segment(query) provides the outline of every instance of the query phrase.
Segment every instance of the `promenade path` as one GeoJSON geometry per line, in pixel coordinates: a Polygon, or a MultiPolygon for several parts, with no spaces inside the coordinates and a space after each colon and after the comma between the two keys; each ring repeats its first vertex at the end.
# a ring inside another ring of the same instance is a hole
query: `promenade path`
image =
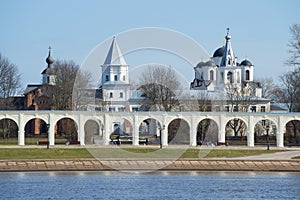
{"type": "Polygon", "coordinates": [[[258,155],[254,156],[247,156],[235,158],[231,158],[231,159],[240,160],[288,160],[294,158],[292,157],[300,156],[300,149],[298,150],[292,150],[284,152],[279,152],[267,154],[258,155]]]}

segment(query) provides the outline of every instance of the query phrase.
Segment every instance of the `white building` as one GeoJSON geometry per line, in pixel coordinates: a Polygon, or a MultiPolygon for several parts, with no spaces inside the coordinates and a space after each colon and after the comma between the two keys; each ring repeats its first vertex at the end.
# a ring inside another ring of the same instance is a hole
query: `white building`
{"type": "Polygon", "coordinates": [[[228,91],[228,86],[230,85],[236,87],[240,90],[248,87],[253,89],[253,96],[261,97],[261,88],[257,82],[254,82],[254,65],[250,61],[246,59],[239,63],[234,53],[231,43],[231,37],[229,34],[229,28],[228,31],[226,37],[225,35],[226,42],[224,46],[217,49],[214,53],[210,60],[206,62],[201,62],[194,68],[195,72],[195,78],[191,84],[191,89],[198,90],[221,91],[228,91]]]}
{"type": "Polygon", "coordinates": [[[101,65],[102,71],[101,83],[99,91],[102,107],[100,110],[116,112],[129,111],[134,111],[138,109],[139,105],[132,102],[131,99],[132,93],[130,90],[130,86],[128,70],[128,65],[125,60],[119,47],[115,36],[112,41],[112,42],[103,65],[101,65]]]}
{"type": "MultiPolygon", "coordinates": [[[[224,46],[217,49],[208,61],[199,63],[194,67],[195,73],[195,77],[190,86],[191,91],[186,91],[185,99],[189,97],[194,98],[198,96],[197,91],[201,94],[206,91],[210,95],[200,95],[201,97],[206,96],[211,97],[215,105],[210,105],[211,109],[205,111],[257,111],[266,112],[270,111],[270,101],[261,97],[262,90],[259,83],[254,81],[254,66],[247,58],[239,63],[237,58],[234,53],[231,43],[231,37],[229,34],[229,29],[227,29],[226,42],[224,46]],[[251,100],[251,104],[241,110],[241,106],[233,105],[233,102],[229,103],[230,99],[226,95],[231,90],[235,91],[239,95],[247,96],[247,101],[251,100]],[[218,97],[220,92],[224,94],[224,99],[217,99],[214,97],[218,97]]],[[[142,97],[143,92],[135,90],[131,91],[131,86],[129,80],[129,73],[128,66],[117,43],[116,37],[114,37],[103,65],[101,65],[102,70],[101,84],[98,92],[98,102],[95,109],[99,110],[116,112],[129,111],[138,111],[143,103],[144,97],[142,97]]],[[[186,111],[191,109],[182,109],[186,111]]]]}

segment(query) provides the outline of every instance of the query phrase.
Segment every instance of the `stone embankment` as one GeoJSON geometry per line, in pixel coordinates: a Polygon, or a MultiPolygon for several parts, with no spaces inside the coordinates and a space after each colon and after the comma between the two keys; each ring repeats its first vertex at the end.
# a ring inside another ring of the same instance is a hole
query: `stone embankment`
{"type": "Polygon", "coordinates": [[[189,170],[212,171],[273,171],[300,172],[300,160],[240,160],[224,159],[220,160],[216,159],[181,159],[174,161],[165,159],[163,160],[139,159],[106,160],[88,159],[83,159],[45,160],[30,160],[0,160],[0,171],[4,172],[15,171],[107,171],[111,170],[132,171],[147,170],[145,171],[162,170],[189,170]]]}

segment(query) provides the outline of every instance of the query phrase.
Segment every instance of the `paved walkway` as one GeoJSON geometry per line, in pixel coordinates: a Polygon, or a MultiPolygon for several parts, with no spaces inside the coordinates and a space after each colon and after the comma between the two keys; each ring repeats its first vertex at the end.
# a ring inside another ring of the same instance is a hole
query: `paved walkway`
{"type": "Polygon", "coordinates": [[[298,151],[293,151],[279,152],[267,154],[258,155],[254,156],[247,156],[243,157],[233,158],[231,159],[238,160],[288,160],[294,158],[292,157],[300,156],[300,150],[296,150],[298,151]]]}
{"type": "Polygon", "coordinates": [[[198,170],[221,171],[277,171],[300,172],[300,160],[233,160],[197,159],[182,159],[174,161],[170,160],[145,160],[141,159],[127,160],[108,160],[86,159],[69,159],[65,160],[0,160],[0,171],[66,171],[75,171],[82,170],[86,171],[90,170],[101,171],[110,170],[131,171],[145,171],[168,170],[198,170]]]}

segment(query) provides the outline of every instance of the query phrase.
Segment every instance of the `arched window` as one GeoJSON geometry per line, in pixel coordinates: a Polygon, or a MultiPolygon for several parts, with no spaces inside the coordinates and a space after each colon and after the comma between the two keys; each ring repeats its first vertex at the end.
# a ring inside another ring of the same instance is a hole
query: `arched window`
{"type": "Polygon", "coordinates": [[[246,70],[245,78],[246,80],[250,80],[250,71],[248,70],[246,70]]]}
{"type": "Polygon", "coordinates": [[[237,83],[240,83],[240,72],[238,70],[237,75],[237,83]]]}
{"type": "Polygon", "coordinates": [[[212,70],[210,70],[210,80],[214,80],[214,71],[212,70]]]}
{"type": "Polygon", "coordinates": [[[233,83],[233,73],[232,72],[228,72],[227,75],[227,80],[231,83],[233,83]]]}
{"type": "Polygon", "coordinates": [[[222,83],[224,80],[224,73],[222,72],[220,73],[221,79],[220,79],[222,83]]]}

